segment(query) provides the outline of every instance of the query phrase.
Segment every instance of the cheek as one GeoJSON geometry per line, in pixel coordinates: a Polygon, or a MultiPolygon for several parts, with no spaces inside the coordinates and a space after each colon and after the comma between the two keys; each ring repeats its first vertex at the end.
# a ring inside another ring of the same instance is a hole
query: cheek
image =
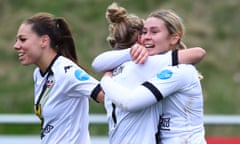
{"type": "Polygon", "coordinates": [[[30,55],[31,54],[30,56],[34,63],[36,63],[40,58],[42,54],[41,49],[39,48],[34,47],[31,51],[30,55]]]}
{"type": "Polygon", "coordinates": [[[27,63],[30,64],[34,64],[38,63],[39,59],[40,59],[41,55],[42,52],[41,52],[40,48],[32,46],[33,47],[29,47],[26,49],[25,50],[27,57],[27,63]]]}
{"type": "Polygon", "coordinates": [[[156,53],[160,53],[165,52],[169,50],[169,43],[166,41],[158,41],[155,46],[155,49],[156,53]]]}
{"type": "Polygon", "coordinates": [[[171,45],[170,42],[170,41],[167,37],[162,35],[163,36],[158,37],[158,39],[155,39],[156,44],[155,42],[157,48],[160,52],[164,52],[169,50],[171,45]]]}

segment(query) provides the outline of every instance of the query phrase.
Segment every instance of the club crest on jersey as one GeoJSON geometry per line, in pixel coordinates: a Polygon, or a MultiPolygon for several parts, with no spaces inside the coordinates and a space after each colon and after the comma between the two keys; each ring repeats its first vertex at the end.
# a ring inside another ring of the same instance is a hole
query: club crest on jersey
{"type": "Polygon", "coordinates": [[[124,68],[124,66],[122,65],[118,67],[113,70],[113,76],[115,76],[121,73],[122,73],[122,72],[124,68]]]}
{"type": "Polygon", "coordinates": [[[171,70],[166,69],[164,70],[163,70],[159,73],[157,74],[157,78],[164,80],[167,79],[171,78],[171,77],[173,73],[171,70]]]}
{"type": "Polygon", "coordinates": [[[77,79],[81,81],[84,81],[89,79],[90,78],[88,74],[82,70],[78,69],[74,71],[76,72],[74,73],[76,78],[77,79]]]}

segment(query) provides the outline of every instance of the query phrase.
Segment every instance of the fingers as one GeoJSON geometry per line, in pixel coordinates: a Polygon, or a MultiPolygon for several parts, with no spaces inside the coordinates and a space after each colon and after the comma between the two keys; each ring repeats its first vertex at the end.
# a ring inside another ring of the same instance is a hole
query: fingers
{"type": "Polygon", "coordinates": [[[146,61],[148,57],[148,53],[147,49],[143,46],[139,44],[135,44],[131,49],[130,51],[131,57],[134,62],[138,64],[142,64],[146,61]]]}
{"type": "Polygon", "coordinates": [[[135,63],[140,64],[144,64],[148,57],[148,54],[146,53],[142,54],[142,52],[137,59],[136,58],[135,63]]]}

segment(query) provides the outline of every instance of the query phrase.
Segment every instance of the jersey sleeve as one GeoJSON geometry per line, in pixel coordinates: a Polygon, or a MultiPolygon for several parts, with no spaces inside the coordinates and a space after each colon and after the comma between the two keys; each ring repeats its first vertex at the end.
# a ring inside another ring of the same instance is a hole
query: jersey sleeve
{"type": "Polygon", "coordinates": [[[68,78],[65,80],[69,82],[68,83],[66,86],[66,90],[68,87],[68,96],[72,97],[76,97],[87,96],[88,98],[92,98],[96,97],[99,91],[99,81],[97,80],[82,69],[78,67],[74,68],[72,68],[68,75],[68,78]]]}
{"type": "Polygon", "coordinates": [[[105,76],[101,79],[101,85],[105,93],[105,96],[109,98],[111,100],[118,106],[126,110],[127,111],[134,111],[145,108],[149,106],[178,91],[184,88],[185,87],[187,87],[190,80],[192,78],[190,72],[192,71],[187,68],[181,65],[177,65],[179,66],[169,66],[163,69],[154,77],[140,85],[134,89],[130,89],[119,84],[115,82],[112,78],[105,76]]]}
{"type": "Polygon", "coordinates": [[[144,86],[152,92],[152,94],[154,94],[157,99],[161,100],[161,99],[171,95],[188,87],[190,87],[191,81],[193,79],[192,74],[193,70],[192,68],[193,66],[189,64],[179,64],[181,65],[173,66],[169,66],[164,68],[158,73],[157,73],[155,77],[149,80],[143,84],[144,86]],[[159,98],[158,93],[162,94],[161,95],[159,98]]]}
{"type": "Polygon", "coordinates": [[[114,81],[112,78],[105,76],[101,79],[101,84],[102,88],[105,93],[105,97],[109,98],[110,100],[118,106],[127,111],[135,111],[146,107],[151,105],[152,104],[157,102],[157,101],[154,95],[146,88],[142,86],[140,86],[133,90],[123,86],[114,81]]]}
{"type": "Polygon", "coordinates": [[[129,49],[119,50],[114,50],[105,52],[99,55],[93,60],[92,64],[92,68],[97,72],[102,72],[114,69],[115,68],[125,62],[131,60],[130,51],[130,47],[129,49]]]}

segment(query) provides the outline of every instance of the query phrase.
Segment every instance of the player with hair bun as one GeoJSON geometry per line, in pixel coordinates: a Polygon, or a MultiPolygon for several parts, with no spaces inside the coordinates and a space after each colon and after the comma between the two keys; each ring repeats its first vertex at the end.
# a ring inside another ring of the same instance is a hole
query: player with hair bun
{"type": "Polygon", "coordinates": [[[142,19],[133,14],[129,14],[125,8],[118,6],[115,2],[108,7],[106,14],[109,25],[109,36],[107,39],[114,50],[103,53],[96,57],[93,62],[92,65],[95,70],[99,72],[104,72],[110,70],[112,74],[106,73],[101,81],[101,85],[105,93],[105,106],[107,113],[109,128],[109,136],[110,144],[120,144],[124,143],[139,144],[156,144],[160,143],[160,135],[159,131],[160,117],[162,113],[162,102],[156,101],[156,98],[151,96],[148,92],[150,99],[142,99],[136,95],[128,97],[129,93],[132,95],[131,90],[135,90],[139,85],[152,78],[163,68],[167,66],[178,65],[178,63],[197,63],[204,57],[205,51],[200,48],[194,48],[182,50],[178,50],[174,49],[179,45],[179,35],[176,34],[177,28],[172,34],[174,35],[169,34],[166,26],[161,24],[163,32],[158,39],[153,40],[154,34],[159,35],[159,27],[151,28],[151,34],[146,33],[145,24],[143,25],[142,19]],[[137,64],[131,60],[131,56],[139,52],[137,51],[142,48],[146,49],[150,55],[144,63],[145,64],[137,64]],[[128,91],[120,91],[125,89],[128,91]],[[135,102],[134,98],[138,99],[135,102]],[[140,105],[146,103],[146,105],[140,105]]]}

